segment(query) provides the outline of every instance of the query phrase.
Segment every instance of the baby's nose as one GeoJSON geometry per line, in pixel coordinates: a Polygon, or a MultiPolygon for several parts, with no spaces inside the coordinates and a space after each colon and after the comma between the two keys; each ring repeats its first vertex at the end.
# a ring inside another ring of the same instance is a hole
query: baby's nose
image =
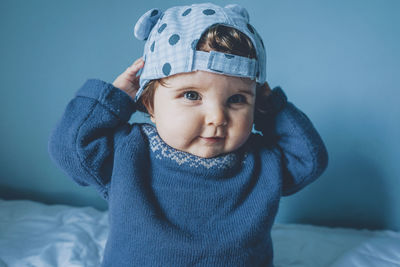
{"type": "Polygon", "coordinates": [[[227,123],[227,117],[225,108],[220,105],[210,105],[210,106],[208,109],[206,116],[206,124],[208,125],[221,126],[225,126],[227,123]]]}

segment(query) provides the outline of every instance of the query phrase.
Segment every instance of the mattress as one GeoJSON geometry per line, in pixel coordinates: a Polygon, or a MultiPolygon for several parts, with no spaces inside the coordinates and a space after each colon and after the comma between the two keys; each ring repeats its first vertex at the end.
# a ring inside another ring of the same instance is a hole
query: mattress
{"type": "MultiPolygon", "coordinates": [[[[36,202],[24,200],[0,200],[0,267],[7,266],[13,267],[30,266],[46,267],[63,266],[99,266],[101,261],[107,237],[108,229],[107,211],[99,211],[90,207],[75,207],[64,205],[47,205],[36,202]]],[[[338,228],[331,228],[311,225],[289,224],[275,224],[272,230],[272,236],[274,247],[274,266],[279,267],[307,267],[338,266],[351,267],[400,266],[400,233],[393,231],[374,231],[338,228]]]]}

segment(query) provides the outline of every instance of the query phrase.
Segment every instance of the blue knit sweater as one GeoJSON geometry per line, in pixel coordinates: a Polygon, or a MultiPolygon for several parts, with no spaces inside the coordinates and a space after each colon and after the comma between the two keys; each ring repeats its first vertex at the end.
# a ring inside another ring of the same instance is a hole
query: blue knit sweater
{"type": "Polygon", "coordinates": [[[270,232],[278,208],[280,197],[294,193],[316,179],[327,167],[327,152],[319,135],[307,117],[291,103],[286,101],[286,96],[280,88],[275,88],[269,99],[272,115],[256,118],[257,127],[264,135],[253,134],[243,146],[235,152],[208,159],[195,156],[175,149],[165,144],[151,124],[129,124],[128,120],[135,110],[135,103],[127,94],[107,83],[95,79],[87,81],[68,105],[64,114],[50,137],[49,148],[52,159],[73,179],[80,185],[90,185],[96,188],[108,202],[110,229],[102,266],[272,266],[273,253],[270,232]]]}

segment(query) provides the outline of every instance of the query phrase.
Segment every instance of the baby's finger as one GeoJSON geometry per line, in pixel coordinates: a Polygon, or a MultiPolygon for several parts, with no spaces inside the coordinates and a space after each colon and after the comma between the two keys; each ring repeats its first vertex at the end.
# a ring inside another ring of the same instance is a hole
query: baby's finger
{"type": "Polygon", "coordinates": [[[136,63],[134,63],[129,67],[128,67],[126,71],[129,76],[136,76],[136,75],[141,68],[143,68],[144,64],[144,61],[141,59],[138,60],[134,62],[136,63]]]}
{"type": "Polygon", "coordinates": [[[134,67],[142,65],[144,62],[143,58],[141,58],[143,57],[139,58],[129,67],[134,67]]]}
{"type": "Polygon", "coordinates": [[[141,61],[143,61],[143,57],[139,57],[141,58],[136,59],[134,63],[132,65],[136,64],[141,61]]]}

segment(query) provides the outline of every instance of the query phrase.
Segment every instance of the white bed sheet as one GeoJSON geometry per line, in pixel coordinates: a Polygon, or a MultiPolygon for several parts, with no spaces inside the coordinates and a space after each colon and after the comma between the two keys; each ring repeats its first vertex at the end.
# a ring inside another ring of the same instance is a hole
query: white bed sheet
{"type": "Polygon", "coordinates": [[[315,267],[319,266],[342,267],[400,267],[400,233],[392,231],[374,231],[339,228],[332,228],[308,225],[290,224],[276,224],[272,231],[272,238],[274,243],[275,257],[275,267],[304,267],[308,266],[315,267]]]}
{"type": "MultiPolygon", "coordinates": [[[[104,249],[108,229],[107,212],[101,212],[89,207],[81,208],[59,205],[45,205],[37,202],[27,201],[8,201],[0,200],[0,267],[6,266],[15,267],[32,266],[43,267],[66,266],[99,266],[104,249]]],[[[325,266],[340,267],[373,267],[400,266],[400,233],[392,231],[374,231],[320,227],[308,225],[288,224],[277,224],[273,227],[272,234],[274,245],[274,263],[276,267],[321,267],[325,266]]]]}
{"type": "Polygon", "coordinates": [[[75,267],[82,266],[100,266],[100,261],[104,248],[107,235],[108,225],[107,216],[106,212],[101,212],[89,207],[79,208],[61,205],[45,205],[40,203],[29,201],[0,201],[0,267],[7,266],[14,267],[33,266],[44,267],[67,266],[75,267]]]}

